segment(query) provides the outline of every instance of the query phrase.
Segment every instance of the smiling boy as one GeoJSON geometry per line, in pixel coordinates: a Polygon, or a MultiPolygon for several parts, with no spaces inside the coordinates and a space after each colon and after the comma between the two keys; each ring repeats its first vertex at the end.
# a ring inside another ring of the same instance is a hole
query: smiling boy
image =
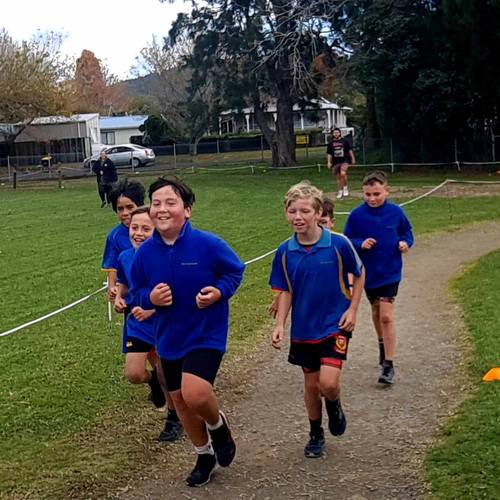
{"type": "Polygon", "coordinates": [[[365,290],[372,307],[372,319],[379,342],[379,363],[382,369],[378,381],[382,384],[393,384],[395,373],[393,363],[395,354],[396,336],[393,315],[394,303],[402,276],[402,254],[407,252],[414,242],[411,225],[404,212],[399,206],[388,201],[389,191],[386,174],[381,171],[374,171],[363,178],[363,195],[365,202],[350,213],[343,233],[350,239],[357,250],[366,268],[366,277],[365,290]]]}
{"type": "Polygon", "coordinates": [[[220,410],[213,386],[227,343],[229,311],[229,300],[236,291],[243,277],[244,265],[228,244],[216,235],[193,228],[190,222],[195,197],[193,191],[178,178],[160,178],[148,188],[151,204],[150,215],[155,227],[153,237],[144,243],[137,252],[132,268],[132,303],[143,308],[156,310],[155,330],[157,351],[161,359],[169,393],[186,432],[194,445],[197,456],[196,465],[186,479],[188,486],[200,486],[208,482],[217,465],[227,467],[234,459],[236,448],[226,417],[220,410]]]}
{"type": "Polygon", "coordinates": [[[102,271],[106,272],[108,277],[108,298],[111,302],[115,300],[117,288],[117,274],[118,258],[121,252],[132,247],[129,235],[129,229],[131,213],[140,206],[144,204],[145,191],[143,186],[138,182],[125,179],[117,184],[110,195],[110,201],[120,223],[109,232],[106,239],[101,265],[102,271]]]}
{"type": "Polygon", "coordinates": [[[304,400],[310,424],[309,440],[304,449],[305,457],[316,458],[322,455],[325,442],[322,420],[322,396],[324,396],[326,409],[329,419],[329,431],[336,436],[342,435],[346,428],[346,420],[340,401],[340,378],[342,365],[347,355],[348,346],[356,321],[356,316],[363,288],[364,274],[360,260],[348,239],[319,225],[322,214],[323,193],[308,182],[304,181],[289,189],[285,197],[285,215],[294,232],[293,236],[279,246],[273,262],[270,278],[271,288],[280,292],[275,327],[272,336],[272,346],[280,350],[283,340],[286,319],[291,307],[292,311],[290,335],[291,341],[288,361],[301,367],[304,375],[304,400]],[[349,292],[348,272],[354,275],[353,292],[349,292]]]}

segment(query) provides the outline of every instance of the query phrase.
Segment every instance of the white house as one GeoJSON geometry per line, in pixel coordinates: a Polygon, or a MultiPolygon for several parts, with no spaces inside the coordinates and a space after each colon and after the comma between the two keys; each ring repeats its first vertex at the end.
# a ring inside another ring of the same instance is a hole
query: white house
{"type": "Polygon", "coordinates": [[[107,145],[122,144],[127,144],[131,143],[142,144],[142,137],[144,133],[138,129],[143,124],[149,116],[145,115],[130,115],[128,116],[104,116],[100,118],[100,142],[107,145]]]}
{"type": "MultiPolygon", "coordinates": [[[[342,107],[322,97],[318,99],[311,99],[310,104],[302,108],[296,103],[293,108],[294,120],[294,126],[295,130],[304,130],[312,128],[319,128],[326,132],[335,127],[340,128],[344,134],[353,133],[353,128],[347,126],[346,114],[353,109],[348,107],[342,107]]],[[[253,106],[238,110],[231,109],[221,112],[219,116],[219,134],[232,133],[251,132],[259,129],[257,122],[255,118],[254,107],[253,106]]],[[[272,98],[266,107],[265,112],[268,124],[273,129],[275,128],[276,114],[276,100],[272,98]]]]}

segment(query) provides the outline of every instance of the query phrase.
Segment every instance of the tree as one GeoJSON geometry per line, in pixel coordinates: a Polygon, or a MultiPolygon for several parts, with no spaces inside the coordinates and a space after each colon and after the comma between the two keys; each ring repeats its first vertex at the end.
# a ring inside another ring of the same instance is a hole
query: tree
{"type": "Polygon", "coordinates": [[[3,134],[7,143],[13,143],[15,139],[34,118],[41,116],[67,114],[71,112],[73,93],[67,79],[71,71],[71,66],[66,59],[61,56],[60,49],[62,38],[60,34],[51,32],[47,33],[39,33],[27,41],[17,42],[10,36],[6,30],[0,30],[0,122],[16,124],[4,130],[3,134]]]}
{"type": "Polygon", "coordinates": [[[479,137],[496,124],[500,97],[498,86],[489,84],[499,79],[500,71],[497,62],[500,56],[500,33],[498,29],[500,22],[500,2],[483,0],[349,0],[331,21],[332,31],[352,53],[346,64],[350,80],[360,83],[367,100],[367,135],[391,137],[396,135],[415,138],[413,148],[420,142],[428,147],[435,145],[429,156],[437,158],[443,142],[459,137],[479,137]]]}
{"type": "Polygon", "coordinates": [[[312,61],[321,53],[332,53],[332,41],[324,35],[324,27],[327,17],[332,15],[343,1],[270,0],[266,2],[259,0],[246,0],[242,2],[227,2],[223,0],[208,0],[200,4],[196,2],[190,15],[180,13],[170,32],[171,43],[175,43],[180,36],[188,36],[193,43],[193,51],[186,59],[192,71],[191,85],[195,88],[208,79],[212,79],[215,93],[227,107],[242,107],[252,104],[258,124],[271,147],[273,166],[289,166],[295,163],[295,137],[293,123],[293,106],[316,95],[318,91],[317,75],[311,68],[312,61]],[[276,101],[276,120],[274,129],[267,124],[265,112],[271,101],[276,101]]]}
{"type": "Polygon", "coordinates": [[[147,47],[143,48],[134,68],[136,74],[146,74],[155,78],[150,91],[150,102],[155,114],[146,124],[146,136],[154,143],[153,139],[171,140],[188,139],[191,145],[191,153],[196,154],[199,141],[213,123],[219,109],[217,103],[214,99],[213,84],[210,79],[195,86],[190,84],[192,71],[184,65],[184,58],[189,57],[191,46],[189,40],[180,37],[174,45],[162,45],[158,39],[153,37],[152,41],[147,47]]]}
{"type": "Polygon", "coordinates": [[[94,53],[88,50],[83,50],[80,57],[76,61],[76,66],[74,78],[75,90],[77,98],[76,106],[77,112],[98,112],[104,114],[109,114],[119,112],[123,110],[127,107],[128,101],[125,95],[122,87],[115,76],[110,74],[106,66],[96,57],[94,53]]]}

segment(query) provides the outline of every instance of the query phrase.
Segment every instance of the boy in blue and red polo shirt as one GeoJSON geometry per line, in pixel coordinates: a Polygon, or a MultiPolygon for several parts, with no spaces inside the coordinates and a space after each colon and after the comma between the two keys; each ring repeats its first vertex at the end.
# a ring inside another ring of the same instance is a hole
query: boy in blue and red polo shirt
{"type": "Polygon", "coordinates": [[[229,319],[229,300],[235,293],[243,277],[244,265],[228,244],[216,235],[194,228],[189,221],[195,199],[193,191],[178,178],[160,178],[149,187],[150,213],[155,229],[153,236],[138,249],[132,267],[131,305],[156,310],[155,330],[156,348],[161,360],[168,390],[184,428],[195,448],[197,459],[195,467],[185,480],[189,486],[200,486],[208,482],[217,465],[228,467],[235,457],[236,448],[226,417],[220,410],[213,388],[213,384],[226,348],[229,319]]]}
{"type": "Polygon", "coordinates": [[[354,209],[349,216],[344,229],[344,234],[349,238],[358,252],[366,269],[365,291],[372,308],[372,319],[379,341],[379,362],[381,371],[378,382],[382,384],[393,384],[395,373],[393,363],[395,352],[396,338],[393,315],[394,303],[402,276],[402,254],[407,252],[414,242],[411,225],[402,208],[386,200],[389,195],[386,173],[376,170],[363,178],[363,195],[365,203],[354,209]]]}
{"type": "Polygon", "coordinates": [[[340,377],[342,364],[346,357],[349,341],[356,322],[356,316],[363,288],[364,274],[361,262],[348,239],[319,225],[322,214],[323,195],[321,191],[305,181],[290,188],[285,197],[285,215],[294,232],[293,236],[279,246],[273,262],[270,280],[271,289],[281,291],[278,301],[277,322],[272,337],[272,347],[281,348],[287,315],[292,307],[289,362],[302,367],[305,385],[305,403],[310,423],[310,438],[304,450],[305,457],[316,458],[322,455],[325,442],[322,424],[322,396],[324,396],[329,422],[329,430],[335,437],[345,432],[346,420],[340,401],[340,377]],[[348,272],[354,276],[352,295],[349,289],[348,272]]]}

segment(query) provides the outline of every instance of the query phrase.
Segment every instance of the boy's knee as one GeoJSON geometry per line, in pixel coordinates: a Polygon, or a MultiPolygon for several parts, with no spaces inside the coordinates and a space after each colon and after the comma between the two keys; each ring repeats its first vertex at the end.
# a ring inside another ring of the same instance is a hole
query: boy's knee
{"type": "Polygon", "coordinates": [[[384,313],[383,312],[380,316],[380,321],[385,324],[387,324],[392,323],[393,319],[393,318],[392,314],[384,313]]]}
{"type": "Polygon", "coordinates": [[[319,385],[319,389],[323,395],[327,396],[328,397],[329,395],[336,394],[340,389],[340,382],[338,378],[336,379],[326,379],[320,380],[319,385]]]}
{"type": "Polygon", "coordinates": [[[212,391],[208,390],[204,387],[189,387],[183,387],[182,392],[182,396],[186,405],[190,408],[194,409],[202,407],[206,405],[210,400],[212,396],[212,391]]]}
{"type": "Polygon", "coordinates": [[[133,384],[140,384],[145,383],[149,381],[149,377],[147,372],[143,368],[139,369],[134,367],[130,368],[126,368],[125,375],[128,381],[133,384]]]}

